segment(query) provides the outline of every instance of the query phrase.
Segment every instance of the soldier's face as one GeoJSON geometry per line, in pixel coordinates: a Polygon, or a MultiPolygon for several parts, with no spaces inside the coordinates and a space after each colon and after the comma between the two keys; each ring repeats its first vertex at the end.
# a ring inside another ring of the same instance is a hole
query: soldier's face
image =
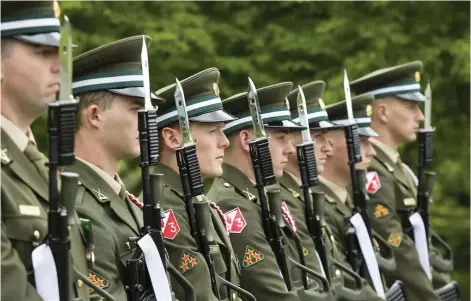
{"type": "Polygon", "coordinates": [[[290,139],[290,136],[287,130],[280,130],[267,128],[266,131],[269,137],[269,148],[272,160],[274,171],[276,177],[280,177],[283,175],[283,171],[286,166],[288,162],[288,157],[294,153],[294,148],[290,139]]]}
{"type": "Polygon", "coordinates": [[[344,175],[348,174],[349,170],[348,161],[348,155],[344,131],[340,129],[336,129],[327,132],[325,136],[329,142],[331,147],[331,151],[326,152],[327,156],[326,164],[326,168],[332,169],[338,174],[344,175]]]}
{"type": "Polygon", "coordinates": [[[109,153],[118,160],[129,159],[139,156],[140,152],[138,122],[137,112],[145,107],[144,106],[142,99],[125,96],[116,94],[109,108],[101,112],[102,122],[100,129],[101,133],[101,139],[109,153]]]}
{"type": "Polygon", "coordinates": [[[326,162],[328,154],[332,151],[332,148],[326,136],[327,132],[326,130],[311,130],[311,136],[314,141],[315,139],[315,152],[317,168],[318,174],[322,174],[324,169],[324,166],[326,162]]]}
{"type": "MultiPolygon", "coordinates": [[[[302,137],[301,132],[297,131],[291,131],[293,132],[289,132],[289,137],[292,145],[295,150],[296,148],[296,146],[302,143],[302,137]]],[[[296,170],[298,167],[298,160],[296,151],[295,151],[289,155],[288,158],[288,165],[292,168],[296,170]]]]}
{"type": "Polygon", "coordinates": [[[363,160],[354,166],[358,169],[367,169],[369,166],[373,157],[377,154],[376,153],[370,141],[370,137],[362,136],[360,136],[360,147],[362,159],[363,160]]]}
{"type": "Polygon", "coordinates": [[[229,145],[229,141],[223,132],[224,122],[210,123],[191,122],[190,126],[192,138],[195,140],[198,160],[200,165],[201,175],[203,179],[210,178],[214,178],[222,175],[222,165],[224,157],[224,151],[229,145]]]}
{"type": "Polygon", "coordinates": [[[48,103],[55,100],[56,94],[59,90],[60,79],[59,74],[60,69],[59,66],[58,47],[38,46],[11,39],[9,43],[6,53],[2,53],[1,60],[2,86],[1,90],[2,102],[2,106],[7,100],[10,107],[17,112],[21,112],[31,118],[37,117],[45,111],[48,103]]]}
{"type": "Polygon", "coordinates": [[[414,141],[416,140],[417,134],[420,124],[424,119],[424,115],[423,115],[418,102],[404,100],[396,98],[388,100],[387,106],[388,110],[388,123],[390,131],[394,139],[399,143],[404,143],[414,141]]]}

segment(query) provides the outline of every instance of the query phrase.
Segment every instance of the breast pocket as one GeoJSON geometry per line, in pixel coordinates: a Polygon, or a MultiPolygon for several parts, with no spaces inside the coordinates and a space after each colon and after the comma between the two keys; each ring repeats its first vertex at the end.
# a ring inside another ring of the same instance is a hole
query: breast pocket
{"type": "Polygon", "coordinates": [[[47,233],[47,220],[42,217],[19,215],[9,215],[11,216],[4,217],[5,231],[12,244],[13,248],[15,248],[24,265],[28,268],[31,264],[31,254],[34,248],[34,245],[38,245],[43,240],[47,233]]]}
{"type": "Polygon", "coordinates": [[[403,185],[399,183],[396,187],[396,210],[401,220],[401,222],[404,232],[407,233],[411,230],[411,226],[409,222],[409,216],[415,211],[417,204],[417,198],[408,188],[403,185]]]}

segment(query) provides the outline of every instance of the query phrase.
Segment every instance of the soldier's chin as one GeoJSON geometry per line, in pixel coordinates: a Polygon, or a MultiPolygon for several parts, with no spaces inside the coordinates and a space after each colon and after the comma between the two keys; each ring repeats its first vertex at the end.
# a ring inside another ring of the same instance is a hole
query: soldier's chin
{"type": "Polygon", "coordinates": [[[417,133],[415,132],[413,133],[412,133],[406,138],[406,142],[412,142],[416,140],[417,138],[417,133]]]}

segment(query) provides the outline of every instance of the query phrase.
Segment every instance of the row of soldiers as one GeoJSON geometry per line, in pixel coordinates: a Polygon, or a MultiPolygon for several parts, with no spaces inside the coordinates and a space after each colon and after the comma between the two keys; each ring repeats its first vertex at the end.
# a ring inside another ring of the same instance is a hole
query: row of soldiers
{"type": "MultiPolygon", "coordinates": [[[[423,64],[418,61],[376,71],[351,82],[345,81],[345,100],[326,107],[322,99],[326,83],[315,81],[296,88],[290,81],[259,88],[249,79],[249,91],[221,100],[218,86],[220,74],[217,68],[209,68],[150,94],[147,52],[151,39],[143,35],[126,38],[89,51],[71,60],[72,44],[67,19],[59,34],[60,23],[51,1],[2,3],[2,70],[1,145],[2,183],[1,300],[397,300],[459,300],[459,292],[449,276],[453,268],[451,253],[442,257],[441,248],[449,248],[430,228],[426,207],[417,196],[423,196],[428,204],[432,185],[423,185],[421,168],[418,181],[410,168],[401,161],[398,151],[399,146],[416,140],[424,117],[418,104],[428,99],[420,91],[420,73],[423,64]],[[120,161],[141,156],[143,192],[138,198],[129,193],[117,173],[120,161]],[[49,160],[38,150],[30,126],[48,108],[49,160]],[[420,223],[412,217],[421,202],[420,223]],[[350,98],[350,88],[357,96],[350,98]]],[[[426,130],[424,136],[429,145],[432,131],[426,130]]],[[[430,153],[420,152],[430,161],[430,153]]],[[[430,145],[421,147],[430,152],[430,145]]]]}

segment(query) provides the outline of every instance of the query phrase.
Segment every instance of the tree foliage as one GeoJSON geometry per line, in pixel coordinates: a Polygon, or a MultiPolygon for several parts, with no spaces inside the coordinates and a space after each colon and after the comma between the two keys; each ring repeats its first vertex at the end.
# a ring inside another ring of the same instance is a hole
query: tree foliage
{"type": "MultiPolygon", "coordinates": [[[[214,65],[221,71],[220,85],[222,98],[246,90],[249,75],[258,87],[284,81],[291,81],[296,85],[320,79],[328,83],[324,99],[327,104],[343,100],[343,68],[347,68],[350,81],[376,69],[421,59],[425,67],[422,77],[422,86],[429,79],[432,84],[434,102],[432,123],[436,128],[434,147],[434,165],[437,175],[431,214],[434,227],[454,248],[456,270],[454,278],[459,280],[464,293],[463,300],[469,299],[469,198],[470,188],[469,171],[470,51],[470,2],[309,2],[299,1],[277,2],[144,2],[139,1],[119,2],[83,2],[67,1],[62,4],[62,13],[68,15],[73,25],[74,42],[79,45],[75,50],[76,54],[130,35],[147,34],[153,39],[149,52],[152,90],[156,90],[173,82],[175,77],[183,78],[214,65]]],[[[122,163],[120,171],[129,189],[138,193],[140,176],[136,160],[122,163]]],[[[46,123],[44,116],[33,125],[36,137],[43,150],[47,149],[46,123]]],[[[415,167],[417,160],[416,145],[412,143],[400,150],[403,160],[415,167]]]]}

